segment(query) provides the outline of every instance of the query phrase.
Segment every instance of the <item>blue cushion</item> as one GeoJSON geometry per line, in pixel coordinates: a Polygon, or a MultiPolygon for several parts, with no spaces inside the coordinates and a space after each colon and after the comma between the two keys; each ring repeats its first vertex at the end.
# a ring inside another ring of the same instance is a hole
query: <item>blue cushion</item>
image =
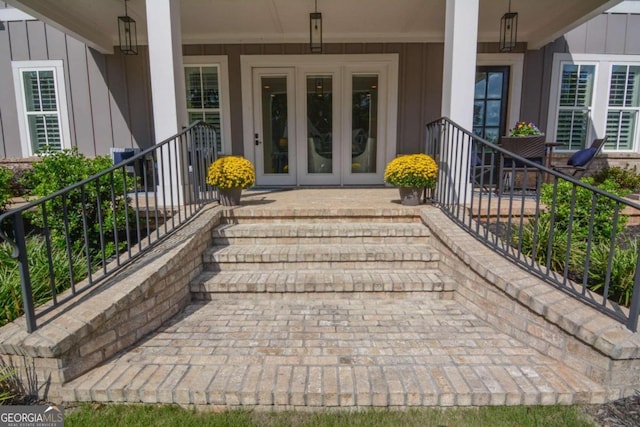
{"type": "Polygon", "coordinates": [[[589,148],[583,149],[576,152],[568,159],[567,164],[573,166],[579,166],[577,167],[583,166],[593,158],[596,152],[596,148],[591,147],[589,148]]]}

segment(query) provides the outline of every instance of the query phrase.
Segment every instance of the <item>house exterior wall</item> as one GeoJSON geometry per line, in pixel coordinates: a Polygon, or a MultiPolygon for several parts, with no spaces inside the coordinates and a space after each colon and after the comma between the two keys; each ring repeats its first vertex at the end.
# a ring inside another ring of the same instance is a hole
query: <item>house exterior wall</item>
{"type": "Polygon", "coordinates": [[[63,65],[71,145],[77,147],[82,153],[91,156],[108,154],[111,147],[147,147],[153,143],[153,130],[149,78],[148,56],[146,47],[141,45],[139,56],[125,56],[119,53],[112,55],[103,55],[58,30],[38,20],[3,22],[4,30],[0,30],[0,73],[4,78],[0,79],[0,136],[0,158],[18,158],[23,156],[21,148],[18,115],[12,69],[12,61],[30,61],[63,60],[63,65]]]}
{"type": "Polygon", "coordinates": [[[601,14],[549,44],[538,50],[527,51],[525,55],[525,67],[523,79],[523,100],[521,108],[521,119],[538,123],[542,129],[546,128],[551,87],[551,78],[553,57],[555,53],[592,54],[640,54],[640,22],[640,15],[634,14],[601,14]]]}
{"type": "MultiPolygon", "coordinates": [[[[340,44],[324,44],[324,54],[370,54],[399,53],[399,71],[397,153],[411,153],[423,150],[425,134],[425,124],[439,117],[442,92],[442,66],[444,45],[440,43],[344,43],[340,44]]],[[[308,46],[304,44],[200,44],[183,46],[183,56],[224,55],[228,57],[229,74],[232,152],[238,154],[243,154],[243,137],[240,59],[241,55],[299,55],[308,54],[308,46]]]]}
{"type": "MultiPolygon", "coordinates": [[[[147,46],[140,46],[138,56],[126,56],[117,52],[113,55],[100,54],[61,32],[39,21],[7,22],[5,31],[0,31],[0,74],[11,76],[11,61],[61,59],[64,64],[71,136],[71,144],[89,156],[108,154],[111,147],[146,147],[153,143],[153,128],[147,46]]],[[[443,43],[346,43],[325,45],[325,54],[366,54],[399,53],[399,92],[397,153],[410,153],[423,150],[424,140],[424,125],[440,116],[442,77],[443,43]]],[[[183,55],[226,55],[229,62],[229,75],[232,152],[243,154],[243,138],[240,63],[240,55],[307,54],[307,44],[218,44],[214,45],[183,45],[183,55]]],[[[0,98],[0,156],[7,158],[22,157],[13,79],[1,79],[0,88],[7,95],[0,98]]]]}
{"type": "MultiPolygon", "coordinates": [[[[552,85],[558,83],[552,82],[552,75],[554,54],[631,55],[640,55],[640,45],[637,41],[640,37],[640,14],[627,14],[605,13],[594,18],[540,49],[535,51],[527,51],[525,55],[525,64],[523,80],[523,92],[521,110],[521,120],[532,121],[538,124],[542,130],[547,128],[552,85]]],[[[604,151],[594,163],[593,169],[598,170],[606,166],[640,166],[640,153],[636,151],[626,152],[604,151]]],[[[565,163],[571,153],[554,153],[554,162],[565,163]]]]}

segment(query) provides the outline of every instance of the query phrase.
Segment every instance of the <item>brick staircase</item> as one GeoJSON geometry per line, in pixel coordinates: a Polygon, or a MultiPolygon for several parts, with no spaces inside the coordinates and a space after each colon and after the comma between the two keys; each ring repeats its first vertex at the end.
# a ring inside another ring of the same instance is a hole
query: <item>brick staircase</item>
{"type": "Polygon", "coordinates": [[[451,298],[455,287],[454,282],[438,270],[439,254],[429,245],[430,231],[408,212],[406,216],[389,217],[381,221],[365,220],[360,216],[321,216],[301,218],[274,217],[270,223],[250,217],[233,217],[233,223],[223,223],[213,231],[213,245],[204,254],[204,271],[191,285],[192,296],[199,300],[210,300],[212,294],[235,292],[399,292],[434,292],[435,297],[451,298]]]}
{"type": "MultiPolygon", "coordinates": [[[[454,280],[449,257],[438,245],[441,235],[432,235],[424,215],[441,216],[439,212],[392,208],[263,208],[226,210],[212,232],[211,245],[201,251],[204,270],[189,282],[192,302],[137,345],[63,387],[63,396],[69,401],[99,401],[169,403],[200,406],[287,408],[458,406],[600,403],[605,399],[605,388],[528,343],[530,335],[513,336],[482,319],[482,312],[467,309],[468,300],[491,307],[466,289],[476,280],[454,280]]],[[[464,242],[459,230],[439,216],[438,224],[449,227],[444,233],[464,242]]]]}

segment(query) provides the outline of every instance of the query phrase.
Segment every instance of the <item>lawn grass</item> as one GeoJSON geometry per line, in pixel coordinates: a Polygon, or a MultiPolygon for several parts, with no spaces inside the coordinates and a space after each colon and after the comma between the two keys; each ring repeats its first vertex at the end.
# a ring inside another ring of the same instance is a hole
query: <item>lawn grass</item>
{"type": "Polygon", "coordinates": [[[318,412],[247,410],[231,410],[219,412],[196,411],[168,405],[123,405],[83,404],[75,408],[68,408],[65,414],[65,427],[156,426],[196,427],[211,426],[238,427],[257,426],[280,427],[298,426],[313,427],[326,426],[419,427],[428,426],[441,427],[472,427],[535,427],[591,427],[596,426],[578,406],[507,406],[472,408],[451,408],[444,410],[436,408],[425,408],[402,410],[373,409],[358,411],[328,411],[318,412]]]}

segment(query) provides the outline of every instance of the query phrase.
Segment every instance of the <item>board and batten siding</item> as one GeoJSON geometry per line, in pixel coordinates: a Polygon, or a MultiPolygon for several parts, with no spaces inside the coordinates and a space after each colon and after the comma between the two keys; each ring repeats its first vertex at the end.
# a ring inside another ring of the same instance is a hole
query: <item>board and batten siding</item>
{"type": "Polygon", "coordinates": [[[112,55],[104,55],[39,20],[4,22],[4,30],[0,30],[0,75],[4,77],[0,81],[0,156],[7,158],[19,158],[23,156],[21,148],[17,109],[11,61],[62,60],[63,64],[71,144],[86,156],[108,155],[111,147],[149,147],[153,142],[153,127],[148,58],[146,46],[141,46],[139,56],[124,56],[117,51],[112,55]]]}
{"type": "MultiPolygon", "coordinates": [[[[444,45],[440,43],[330,43],[323,46],[325,54],[374,54],[395,53],[399,54],[397,153],[414,153],[424,150],[425,132],[425,124],[440,117],[442,90],[442,73],[444,45]]],[[[232,152],[238,154],[243,154],[243,133],[241,92],[240,55],[302,55],[309,54],[307,44],[199,44],[183,46],[183,56],[218,55],[228,56],[230,99],[232,152]]]]}
{"type": "Polygon", "coordinates": [[[525,56],[521,113],[521,119],[538,123],[542,128],[546,128],[548,116],[553,58],[555,53],[590,54],[623,54],[636,55],[640,54],[640,14],[601,14],[583,24],[551,43],[538,50],[527,52],[525,56]]]}

